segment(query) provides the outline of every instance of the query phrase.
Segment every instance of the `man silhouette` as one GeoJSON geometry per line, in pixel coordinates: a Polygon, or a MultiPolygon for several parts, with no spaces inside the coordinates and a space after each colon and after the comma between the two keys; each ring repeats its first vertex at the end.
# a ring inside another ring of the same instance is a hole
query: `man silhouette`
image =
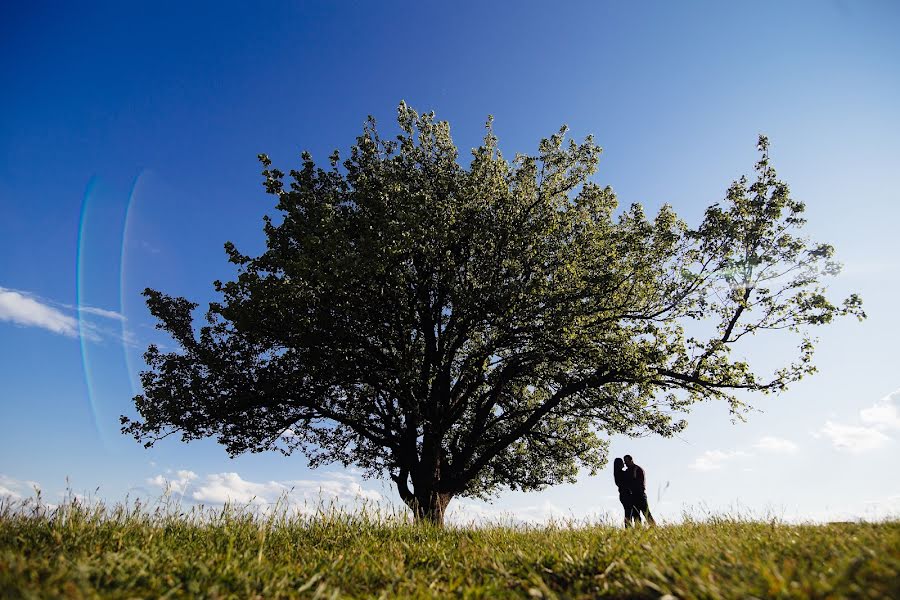
{"type": "Polygon", "coordinates": [[[635,463],[630,455],[624,455],[624,461],[628,469],[629,479],[632,491],[632,500],[635,510],[635,514],[639,521],[641,513],[649,524],[655,525],[655,521],[649,509],[645,487],[645,473],[643,469],[635,463]]]}

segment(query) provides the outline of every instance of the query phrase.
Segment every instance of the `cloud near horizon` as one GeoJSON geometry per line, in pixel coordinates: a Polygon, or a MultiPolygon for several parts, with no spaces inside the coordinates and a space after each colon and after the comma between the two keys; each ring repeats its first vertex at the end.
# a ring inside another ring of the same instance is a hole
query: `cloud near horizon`
{"type": "Polygon", "coordinates": [[[191,482],[197,479],[197,474],[189,470],[180,470],[176,472],[175,477],[167,477],[161,474],[151,478],[147,479],[147,483],[160,488],[183,496],[191,482]]]}
{"type": "Polygon", "coordinates": [[[504,524],[523,524],[536,525],[569,520],[579,518],[574,515],[567,513],[551,502],[545,501],[539,504],[512,508],[504,508],[484,502],[462,498],[453,500],[446,511],[446,521],[451,524],[464,526],[473,525],[504,524]]]}
{"type": "Polygon", "coordinates": [[[18,501],[34,494],[36,490],[42,489],[37,482],[26,480],[19,480],[0,473],[0,498],[5,498],[18,501]]]}
{"type": "Polygon", "coordinates": [[[326,473],[328,477],[320,480],[293,480],[256,482],[244,479],[237,472],[228,472],[208,474],[202,479],[191,470],[180,470],[171,475],[159,475],[148,479],[147,483],[164,490],[179,494],[182,498],[193,502],[220,505],[227,503],[247,504],[257,506],[269,506],[283,500],[302,511],[305,507],[311,510],[320,504],[333,504],[341,506],[355,505],[364,502],[382,502],[385,498],[376,490],[364,488],[354,476],[341,473],[326,473]]]}
{"type": "MultiPolygon", "coordinates": [[[[321,481],[312,479],[257,482],[245,479],[236,472],[211,473],[202,477],[190,470],[179,470],[147,479],[148,484],[179,495],[184,500],[194,503],[212,505],[231,503],[267,510],[281,501],[301,513],[313,514],[319,505],[353,509],[365,504],[383,509],[393,515],[398,508],[401,515],[407,515],[405,506],[392,506],[389,499],[378,491],[362,486],[357,475],[330,471],[321,481]]],[[[519,524],[544,524],[574,517],[549,501],[539,504],[513,508],[497,506],[483,502],[458,497],[448,506],[447,523],[461,525],[479,525],[496,523],[519,524]]]]}

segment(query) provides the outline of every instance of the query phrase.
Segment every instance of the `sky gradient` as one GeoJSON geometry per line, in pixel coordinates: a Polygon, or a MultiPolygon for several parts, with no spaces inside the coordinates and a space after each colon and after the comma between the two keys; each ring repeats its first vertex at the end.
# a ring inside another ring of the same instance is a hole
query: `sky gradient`
{"type": "MultiPolygon", "coordinates": [[[[833,244],[846,270],[830,284],[836,299],[858,291],[869,317],[863,324],[849,318],[819,331],[816,374],[780,395],[748,398],[759,409],[744,423],[730,422],[727,407],[710,403],[694,408],[686,432],[674,439],[612,439],[612,455],[632,454],[647,472],[651,508],[661,517],[732,510],[805,519],[872,518],[900,512],[900,444],[900,369],[898,363],[900,272],[896,229],[900,218],[900,195],[895,179],[900,163],[900,4],[865,2],[645,3],[462,3],[452,10],[438,3],[273,3],[262,9],[228,2],[192,5],[92,3],[88,8],[15,3],[0,7],[0,346],[0,495],[28,496],[36,482],[51,503],[66,487],[112,500],[138,495],[157,496],[166,483],[191,502],[268,501],[291,489],[295,498],[327,497],[398,501],[391,487],[336,466],[310,471],[302,456],[256,455],[230,459],[216,443],[165,441],[149,451],[118,433],[118,415],[131,414],[145,345],[159,339],[139,292],[147,286],[204,303],[214,299],[211,281],[234,276],[221,247],[229,239],[248,255],[262,248],[262,215],[273,210],[272,198],[264,194],[255,155],[265,151],[283,171],[297,166],[302,149],[324,162],[333,149],[347,150],[370,113],[391,134],[399,101],[449,121],[463,161],[478,143],[490,113],[505,156],[535,151],[539,140],[566,123],[576,140],[592,133],[604,150],[596,181],[614,186],[621,203],[642,202],[651,212],[667,201],[692,225],[738,176],[752,172],[757,134],[769,135],[774,167],[807,207],[809,236],[833,244]]],[[[461,519],[506,513],[525,520],[620,513],[610,467],[600,474],[533,494],[502,494],[494,504],[455,500],[461,519]]],[[[790,357],[790,341],[773,336],[748,345],[747,354],[762,365],[776,365],[790,357]]]]}

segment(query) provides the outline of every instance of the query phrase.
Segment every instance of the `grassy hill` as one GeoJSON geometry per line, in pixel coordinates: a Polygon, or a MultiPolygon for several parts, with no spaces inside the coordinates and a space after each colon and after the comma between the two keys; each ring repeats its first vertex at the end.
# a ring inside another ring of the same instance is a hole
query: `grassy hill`
{"type": "Polygon", "coordinates": [[[152,510],[137,504],[110,508],[73,503],[54,509],[24,509],[9,503],[0,506],[0,598],[187,597],[230,598],[338,598],[411,597],[658,598],[668,595],[683,598],[900,598],[900,522],[804,525],[724,519],[631,530],[605,526],[490,527],[437,529],[336,511],[301,517],[278,510],[267,516],[240,508],[179,510],[165,505],[152,510]]]}

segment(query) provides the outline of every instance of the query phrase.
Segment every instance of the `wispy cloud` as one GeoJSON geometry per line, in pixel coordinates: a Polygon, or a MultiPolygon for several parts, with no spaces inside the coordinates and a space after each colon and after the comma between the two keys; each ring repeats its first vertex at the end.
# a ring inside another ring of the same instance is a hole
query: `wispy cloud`
{"type": "Polygon", "coordinates": [[[114,311],[91,306],[82,306],[78,307],[46,300],[26,291],[0,287],[0,321],[6,321],[22,327],[35,327],[68,337],[75,338],[80,335],[91,341],[99,341],[105,338],[118,338],[120,334],[114,334],[92,322],[85,320],[84,314],[122,322],[126,319],[121,313],[114,311]],[[79,314],[81,322],[79,328],[79,314]]]}
{"type": "MultiPolygon", "coordinates": [[[[743,450],[726,450],[714,449],[706,451],[695,459],[688,467],[694,470],[703,472],[718,470],[735,461],[756,458],[761,461],[766,459],[754,453],[743,450]]],[[[763,436],[752,445],[755,450],[770,454],[795,454],[799,449],[798,445],[792,441],[774,436],[763,436]]],[[[746,466],[746,462],[740,469],[745,472],[752,472],[754,468],[746,466]]]]}
{"type": "Polygon", "coordinates": [[[819,431],[820,435],[828,438],[836,449],[853,453],[862,453],[882,447],[889,442],[891,438],[876,428],[870,427],[848,425],[827,421],[819,431]]]}
{"type": "Polygon", "coordinates": [[[792,454],[797,452],[799,448],[797,444],[789,440],[772,436],[764,436],[757,441],[754,445],[754,448],[764,451],[776,453],[788,454],[792,454]]]}
{"type": "Polygon", "coordinates": [[[125,319],[124,315],[118,312],[90,306],[81,306],[76,309],[83,313],[90,314],[115,320],[124,321],[125,319]]]}
{"type": "Polygon", "coordinates": [[[838,423],[828,420],[823,427],[812,435],[816,437],[824,437],[830,440],[832,444],[836,449],[857,454],[863,453],[884,447],[893,440],[892,432],[900,431],[900,389],[875,402],[870,406],[859,411],[859,425],[838,423]]]}
{"type": "Polygon", "coordinates": [[[78,337],[78,323],[74,317],[66,314],[50,305],[42,302],[27,293],[0,287],[0,320],[11,322],[22,327],[36,327],[45,329],[52,332],[70,337],[78,337]]]}
{"type": "Polygon", "coordinates": [[[750,453],[738,450],[732,451],[724,451],[716,449],[707,451],[695,459],[689,468],[700,471],[711,471],[720,469],[727,463],[736,459],[748,458],[752,456],[750,453]]]}

